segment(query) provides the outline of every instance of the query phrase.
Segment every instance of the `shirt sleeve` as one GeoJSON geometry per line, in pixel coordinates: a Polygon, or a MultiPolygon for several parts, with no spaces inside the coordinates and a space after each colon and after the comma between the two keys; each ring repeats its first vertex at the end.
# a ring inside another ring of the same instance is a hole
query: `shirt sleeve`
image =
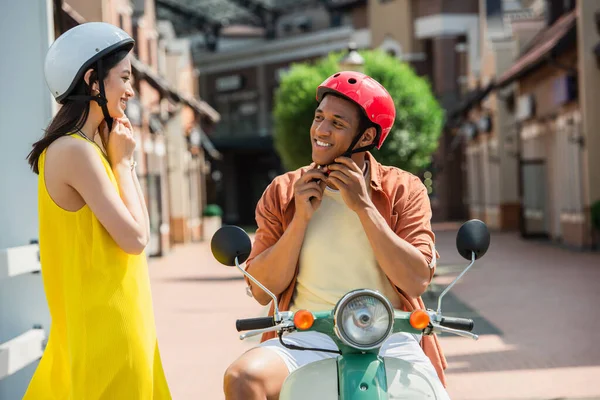
{"type": "Polygon", "coordinates": [[[435,236],[431,227],[431,220],[432,214],[430,202],[426,187],[422,183],[416,176],[410,188],[410,192],[405,202],[400,202],[396,208],[399,217],[396,223],[395,230],[396,234],[419,250],[425,257],[430,269],[430,280],[433,276],[439,255],[435,248],[435,236]]]}
{"type": "Polygon", "coordinates": [[[271,183],[265,190],[258,202],[256,207],[255,216],[257,227],[255,234],[252,250],[250,255],[246,262],[246,269],[250,266],[254,258],[275,244],[283,234],[283,226],[282,213],[279,204],[275,183],[271,183]]]}

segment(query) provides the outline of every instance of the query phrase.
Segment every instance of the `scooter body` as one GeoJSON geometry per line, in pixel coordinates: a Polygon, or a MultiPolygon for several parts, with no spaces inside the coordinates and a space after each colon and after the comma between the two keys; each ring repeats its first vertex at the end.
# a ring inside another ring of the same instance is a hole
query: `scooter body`
{"type": "Polygon", "coordinates": [[[420,367],[403,360],[394,358],[348,357],[339,356],[337,360],[332,358],[311,363],[293,372],[285,381],[280,394],[280,400],[333,399],[381,400],[447,399],[444,389],[439,381],[431,379],[427,372],[420,367]],[[340,368],[341,363],[350,368],[340,368]],[[375,371],[366,375],[365,371],[375,371]],[[338,384],[342,385],[338,391],[338,384]]]}
{"type": "MultiPolygon", "coordinates": [[[[448,399],[445,390],[438,379],[432,379],[431,375],[422,367],[397,358],[383,357],[378,355],[379,347],[369,351],[358,351],[342,342],[335,334],[333,311],[313,313],[315,319],[313,325],[309,330],[322,333],[332,338],[342,353],[336,357],[308,364],[291,373],[284,383],[280,395],[280,400],[320,399],[361,400],[406,399],[448,399]]],[[[392,332],[423,333],[410,325],[410,313],[395,310],[392,332]]],[[[369,293],[364,290],[359,290],[355,293],[369,293]]]]}
{"type": "Polygon", "coordinates": [[[457,248],[459,253],[471,262],[463,271],[439,296],[437,310],[415,310],[410,312],[394,310],[389,300],[379,292],[368,289],[353,290],[344,295],[331,310],[317,312],[306,310],[279,312],[277,297],[240,266],[250,254],[251,242],[248,236],[241,228],[234,226],[224,226],[217,231],[211,241],[211,249],[216,259],[224,265],[234,266],[272,298],[274,303],[274,316],[236,320],[237,331],[245,331],[239,339],[260,335],[266,332],[276,332],[282,345],[292,350],[323,351],[336,354],[330,358],[308,364],[291,373],[285,381],[280,394],[280,400],[357,400],[426,399],[447,400],[448,395],[438,379],[419,365],[400,359],[379,356],[379,351],[384,342],[394,333],[401,332],[424,335],[447,333],[477,339],[477,335],[471,333],[474,323],[469,319],[442,316],[441,307],[443,297],[477,260],[486,253],[490,242],[489,233],[484,223],[478,220],[471,220],[462,225],[457,235],[457,248]],[[337,344],[338,350],[305,348],[286,343],[285,339],[286,333],[312,331],[325,334],[337,344]]]}

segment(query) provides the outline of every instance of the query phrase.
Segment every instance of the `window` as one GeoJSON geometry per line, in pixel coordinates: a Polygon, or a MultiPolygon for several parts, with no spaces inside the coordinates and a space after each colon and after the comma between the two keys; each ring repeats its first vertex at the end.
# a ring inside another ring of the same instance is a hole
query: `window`
{"type": "Polygon", "coordinates": [[[215,129],[215,135],[221,137],[247,137],[260,135],[259,128],[259,112],[258,97],[256,92],[238,92],[234,94],[217,97],[217,110],[221,115],[222,119],[215,129]]]}

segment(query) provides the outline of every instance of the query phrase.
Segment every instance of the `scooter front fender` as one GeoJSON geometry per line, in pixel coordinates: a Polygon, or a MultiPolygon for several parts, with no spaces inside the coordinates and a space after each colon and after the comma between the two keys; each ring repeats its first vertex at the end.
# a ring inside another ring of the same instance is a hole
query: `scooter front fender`
{"type": "Polygon", "coordinates": [[[280,400],[304,400],[308,399],[331,400],[394,400],[424,399],[431,400],[449,400],[448,395],[438,379],[434,379],[425,369],[403,360],[392,358],[369,357],[366,353],[352,357],[348,356],[328,359],[315,362],[298,369],[288,376],[283,385],[280,395],[280,400]]]}
{"type": "Polygon", "coordinates": [[[386,372],[387,390],[388,400],[410,400],[414,399],[431,400],[450,400],[450,399],[445,389],[437,377],[432,377],[429,371],[421,366],[401,359],[385,357],[384,360],[386,372]]]}
{"type": "Polygon", "coordinates": [[[385,366],[383,359],[372,353],[366,354],[350,354],[312,363],[298,369],[288,377],[284,383],[279,396],[280,400],[320,399],[327,400],[388,400],[385,366]]]}
{"type": "Polygon", "coordinates": [[[315,400],[319,399],[326,400],[332,399],[333,400],[338,399],[338,383],[337,362],[335,358],[331,358],[308,364],[298,369],[288,376],[282,387],[279,398],[281,400],[303,400],[310,399],[315,400]]]}
{"type": "Polygon", "coordinates": [[[298,369],[287,378],[280,393],[280,400],[303,400],[307,399],[332,400],[387,400],[386,387],[386,377],[383,360],[379,358],[374,354],[362,354],[358,355],[347,355],[315,362],[298,369]]]}

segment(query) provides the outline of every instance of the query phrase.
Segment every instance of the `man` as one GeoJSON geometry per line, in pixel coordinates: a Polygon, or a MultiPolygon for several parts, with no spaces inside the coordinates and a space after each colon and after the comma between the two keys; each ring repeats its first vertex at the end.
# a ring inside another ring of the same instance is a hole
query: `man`
{"type": "MultiPolygon", "coordinates": [[[[257,206],[256,217],[258,227],[252,252],[246,264],[247,270],[279,298],[281,310],[307,309],[313,311],[331,310],[340,298],[350,290],[364,288],[377,290],[384,294],[397,309],[411,310],[425,307],[419,297],[426,289],[433,275],[437,256],[434,246],[434,235],[430,228],[431,209],[426,188],[417,177],[400,169],[379,164],[368,151],[374,147],[380,148],[391,129],[395,118],[395,108],[391,96],[377,81],[359,72],[342,71],[326,79],[317,89],[318,104],[310,132],[313,164],[275,178],[265,191],[257,206]]],[[[274,336],[266,334],[261,345],[245,353],[229,367],[225,374],[224,388],[227,399],[276,399],[286,377],[296,369],[311,362],[336,355],[325,352],[290,350],[282,346],[274,336]]],[[[425,336],[400,333],[391,336],[380,350],[382,355],[401,358],[423,365],[434,379],[444,380],[445,360],[435,336],[425,336]]],[[[335,349],[334,341],[318,332],[297,332],[285,336],[286,342],[305,347],[327,349],[335,349]]],[[[272,300],[264,291],[248,282],[254,298],[264,306],[272,300]]]]}

